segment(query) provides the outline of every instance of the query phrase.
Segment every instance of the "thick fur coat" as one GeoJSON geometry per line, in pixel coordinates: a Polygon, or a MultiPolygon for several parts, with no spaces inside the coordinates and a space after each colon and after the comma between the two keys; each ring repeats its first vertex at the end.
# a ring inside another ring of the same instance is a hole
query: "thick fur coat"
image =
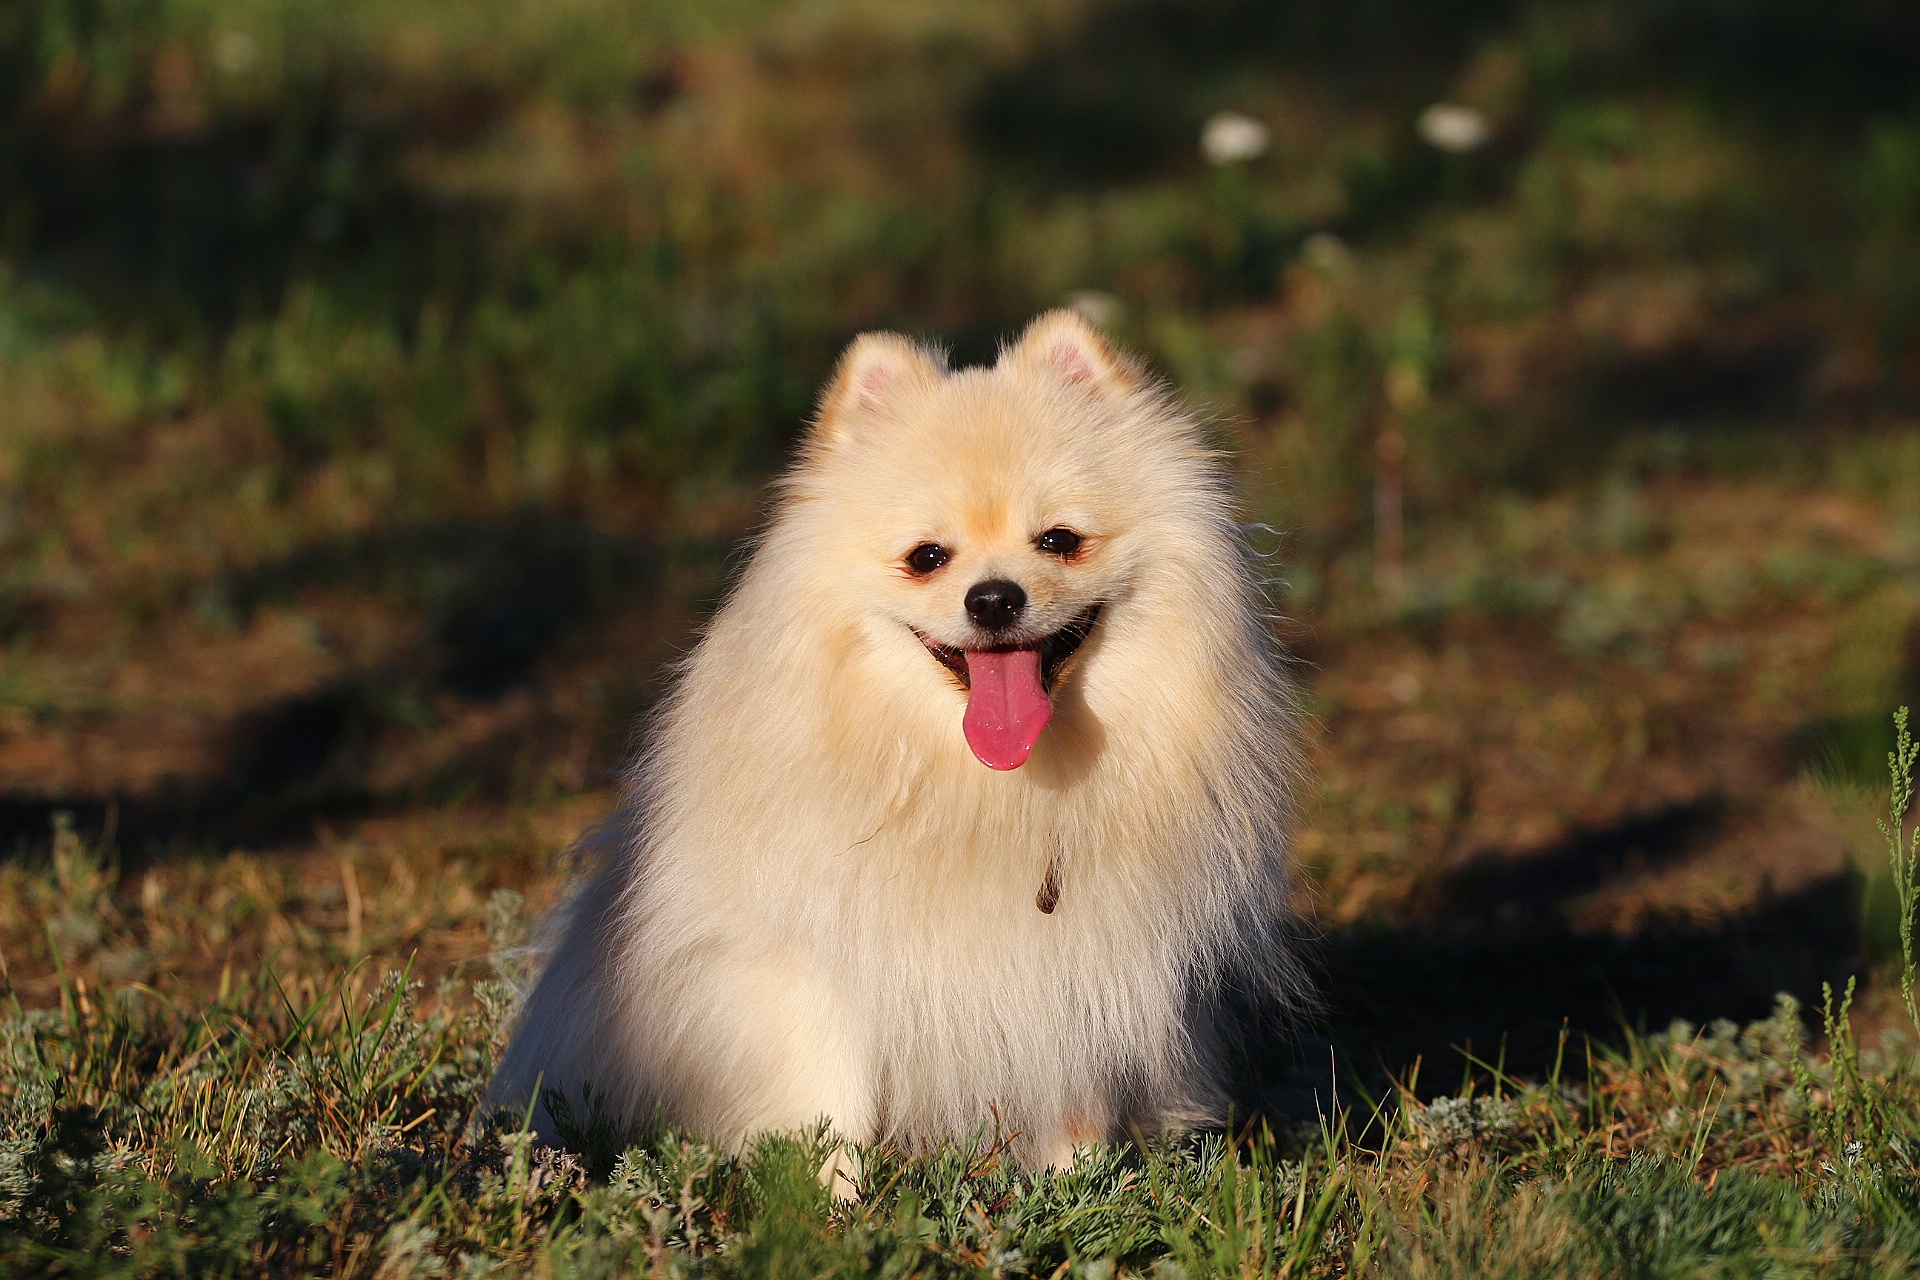
{"type": "Polygon", "coordinates": [[[1286,999],[1294,990],[1287,849],[1297,736],[1291,693],[1221,466],[1193,420],[1074,313],[1044,315],[991,367],[949,372],[938,356],[893,335],[865,334],[848,349],[753,556],[660,710],[589,880],[555,923],[553,948],[490,1090],[493,1103],[534,1107],[537,1127],[554,1133],[548,1090],[632,1125],[662,1120],[731,1144],[827,1119],[841,1137],[916,1145],[997,1128],[1032,1165],[1060,1165],[1081,1145],[1205,1121],[1223,1109],[1223,1045],[1214,1013],[1223,990],[1286,999]]]}

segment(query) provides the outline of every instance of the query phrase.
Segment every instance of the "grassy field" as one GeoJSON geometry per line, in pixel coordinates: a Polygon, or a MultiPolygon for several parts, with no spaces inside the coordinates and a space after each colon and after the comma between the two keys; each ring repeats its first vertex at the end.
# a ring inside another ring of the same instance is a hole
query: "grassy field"
{"type": "Polygon", "coordinates": [[[1920,19],[1875,0],[1337,3],[1170,0],[614,3],[604,0],[50,0],[0,9],[0,984],[0,1270],[9,1275],[901,1274],[1908,1275],[1920,1264],[1920,1032],[1901,982],[1910,871],[1884,839],[1893,707],[1920,702],[1920,19]],[[664,1133],[557,1157],[476,1110],[534,923],[564,887],[566,843],[605,812],[636,725],[715,597],[836,351],[862,328],[898,326],[978,361],[1034,311],[1069,302],[1094,315],[1205,408],[1233,458],[1310,709],[1315,782],[1300,843],[1324,1007],[1248,1054],[1243,1128],[1031,1178],[1000,1160],[994,1134],[920,1162],[873,1151],[857,1204],[825,1201],[809,1134],[737,1158],[664,1133]],[[1227,110],[1264,126],[1260,154],[1210,164],[1198,139],[1227,110]],[[1474,146],[1435,146],[1434,103],[1470,108],[1474,146]]]}

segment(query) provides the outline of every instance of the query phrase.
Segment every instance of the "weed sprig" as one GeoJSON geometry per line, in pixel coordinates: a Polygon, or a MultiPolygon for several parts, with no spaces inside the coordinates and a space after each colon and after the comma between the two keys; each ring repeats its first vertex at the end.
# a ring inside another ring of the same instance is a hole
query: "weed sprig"
{"type": "Polygon", "coordinates": [[[1901,990],[1905,1008],[1916,1033],[1920,1033],[1920,1005],[1916,1005],[1915,986],[1916,963],[1914,937],[1917,912],[1920,906],[1920,821],[1908,826],[1908,816],[1914,798],[1914,769],[1920,753],[1909,730],[1909,708],[1903,706],[1895,713],[1896,745],[1887,757],[1891,781],[1888,818],[1877,822],[1887,842],[1889,861],[1900,914],[1899,929],[1902,959],[1901,990]]]}

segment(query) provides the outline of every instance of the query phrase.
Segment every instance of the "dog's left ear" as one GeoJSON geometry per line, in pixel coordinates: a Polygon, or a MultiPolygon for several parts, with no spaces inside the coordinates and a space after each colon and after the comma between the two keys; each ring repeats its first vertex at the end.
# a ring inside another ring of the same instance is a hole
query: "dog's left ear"
{"type": "Polygon", "coordinates": [[[1115,350],[1101,333],[1078,312],[1070,309],[1059,309],[1045,313],[1032,321],[1019,340],[1000,357],[1020,367],[1045,370],[1098,393],[1125,394],[1141,389],[1146,379],[1132,362],[1115,350]]]}

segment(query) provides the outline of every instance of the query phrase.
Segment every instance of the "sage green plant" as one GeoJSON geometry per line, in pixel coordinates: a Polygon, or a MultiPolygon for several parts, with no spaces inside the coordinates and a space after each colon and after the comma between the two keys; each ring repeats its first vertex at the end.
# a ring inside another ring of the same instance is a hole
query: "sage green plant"
{"type": "Polygon", "coordinates": [[[1909,823],[1908,818],[1914,795],[1913,771],[1920,752],[1909,730],[1909,708],[1902,706],[1895,714],[1895,746],[1887,756],[1891,782],[1888,817],[1877,824],[1886,838],[1894,888],[1900,912],[1899,929],[1902,960],[1901,989],[1905,1008],[1916,1032],[1920,1032],[1920,1005],[1916,1005],[1914,940],[1916,913],[1920,908],[1920,884],[1915,872],[1920,869],[1920,822],[1909,823]]]}

